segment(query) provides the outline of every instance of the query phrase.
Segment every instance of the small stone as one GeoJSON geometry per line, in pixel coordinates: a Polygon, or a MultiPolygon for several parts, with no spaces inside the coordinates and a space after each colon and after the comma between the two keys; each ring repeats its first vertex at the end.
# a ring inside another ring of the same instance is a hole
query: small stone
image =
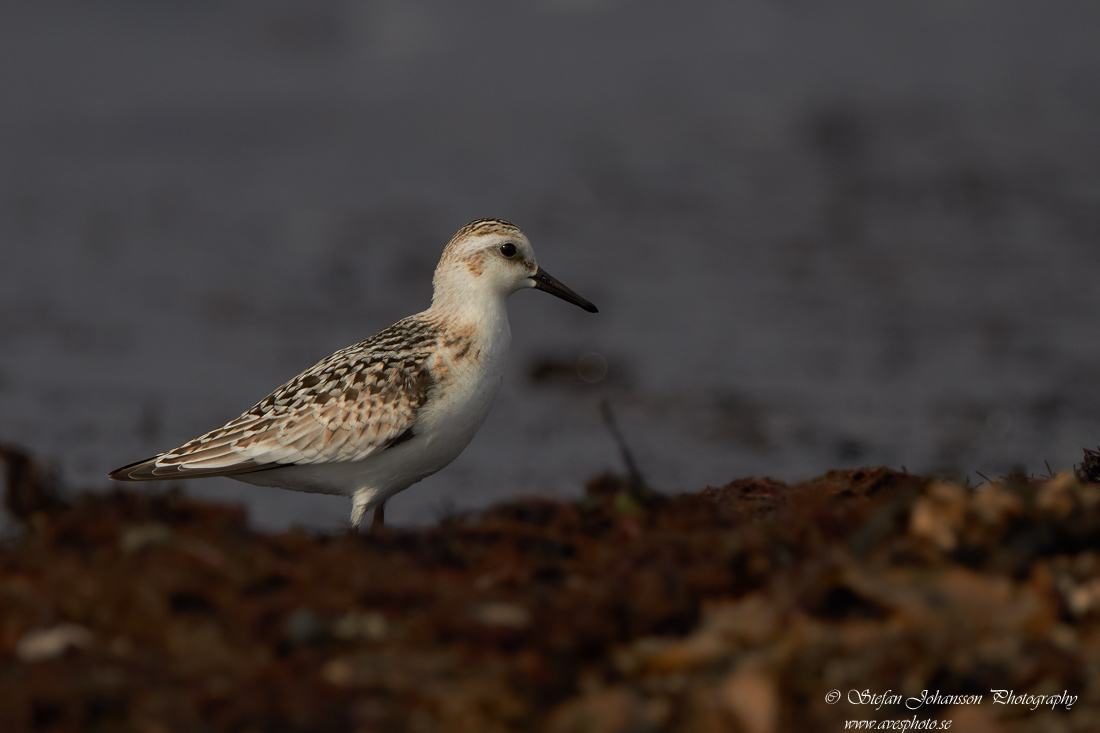
{"type": "Polygon", "coordinates": [[[80,625],[68,623],[45,629],[28,631],[18,641],[15,648],[16,654],[23,662],[37,662],[52,659],[61,655],[71,648],[81,648],[90,645],[93,640],[92,633],[80,625]]]}
{"type": "Polygon", "coordinates": [[[172,531],[165,525],[158,523],[145,523],[131,526],[126,529],[120,537],[119,544],[123,552],[133,553],[146,547],[167,544],[172,538],[172,531]]]}
{"type": "Polygon", "coordinates": [[[323,634],[323,629],[319,619],[312,610],[301,608],[292,612],[287,618],[284,628],[284,634],[287,641],[297,644],[302,643],[307,643],[319,640],[323,634]]]}
{"type": "Polygon", "coordinates": [[[331,684],[337,686],[347,686],[352,680],[353,674],[353,670],[350,664],[347,660],[338,658],[329,661],[322,669],[322,677],[331,684]]]}
{"type": "Polygon", "coordinates": [[[1100,605],[1100,578],[1074,586],[1066,595],[1066,602],[1072,614],[1077,617],[1085,616],[1100,605]]]}
{"type": "Polygon", "coordinates": [[[336,638],[346,642],[366,641],[371,642],[381,641],[387,637],[389,632],[388,621],[383,614],[373,611],[365,611],[363,612],[349,612],[337,620],[332,627],[332,633],[336,638]]]}
{"type": "Polygon", "coordinates": [[[958,544],[958,533],[964,524],[966,509],[966,503],[961,489],[955,485],[940,482],[930,485],[923,496],[918,499],[913,508],[910,518],[909,530],[911,534],[924,538],[944,552],[951,552],[958,544]]]}
{"type": "Polygon", "coordinates": [[[722,685],[721,692],[724,703],[739,721],[743,729],[748,733],[771,733],[776,730],[779,707],[778,694],[774,679],[756,666],[751,664],[742,664],[722,685]]]}
{"type": "Polygon", "coordinates": [[[545,729],[551,733],[580,733],[586,731],[597,731],[609,733],[631,733],[666,729],[671,710],[669,704],[661,699],[651,700],[640,697],[635,691],[620,687],[602,689],[590,692],[562,703],[548,717],[545,729]]]}
{"type": "Polygon", "coordinates": [[[502,627],[516,629],[522,629],[528,627],[532,621],[530,612],[524,607],[517,604],[502,602],[489,602],[480,604],[473,609],[473,616],[478,622],[487,626],[502,627]]]}
{"type": "Polygon", "coordinates": [[[1000,530],[1012,518],[1020,515],[1023,511],[1022,503],[1017,495],[1007,490],[1001,484],[993,484],[976,492],[971,503],[974,512],[984,525],[1000,530]]]}
{"type": "Polygon", "coordinates": [[[1063,472],[1043,483],[1039,488],[1036,505],[1044,511],[1060,519],[1066,519],[1075,511],[1075,505],[1073,491],[1078,485],[1076,478],[1069,472],[1063,472]]]}

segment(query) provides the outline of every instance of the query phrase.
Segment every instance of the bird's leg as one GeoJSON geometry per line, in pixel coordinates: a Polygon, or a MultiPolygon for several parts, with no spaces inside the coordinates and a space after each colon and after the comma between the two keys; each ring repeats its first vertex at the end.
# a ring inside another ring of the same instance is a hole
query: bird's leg
{"type": "Polygon", "coordinates": [[[352,497],[353,503],[351,518],[351,528],[352,532],[358,531],[367,510],[373,507],[374,511],[372,522],[369,530],[371,534],[384,534],[386,530],[384,522],[384,511],[385,501],[378,502],[378,492],[370,488],[356,490],[352,497]]]}
{"type": "Polygon", "coordinates": [[[371,492],[359,490],[353,496],[353,505],[351,514],[350,525],[352,532],[357,531],[365,513],[370,504],[371,492]]]}
{"type": "Polygon", "coordinates": [[[385,501],[377,506],[374,510],[370,532],[372,534],[384,534],[386,530],[384,523],[384,515],[385,501]]]}

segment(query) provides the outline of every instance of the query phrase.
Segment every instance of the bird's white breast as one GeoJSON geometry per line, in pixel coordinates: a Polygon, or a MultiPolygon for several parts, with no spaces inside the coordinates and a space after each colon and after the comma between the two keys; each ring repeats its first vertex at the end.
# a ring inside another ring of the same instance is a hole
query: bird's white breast
{"type": "Polygon", "coordinates": [[[438,470],[452,461],[469,443],[486,418],[502,384],[510,342],[510,334],[505,320],[501,327],[488,332],[459,335],[453,346],[439,350],[430,367],[437,381],[418,417],[416,433],[423,438],[422,455],[429,473],[438,470]]]}

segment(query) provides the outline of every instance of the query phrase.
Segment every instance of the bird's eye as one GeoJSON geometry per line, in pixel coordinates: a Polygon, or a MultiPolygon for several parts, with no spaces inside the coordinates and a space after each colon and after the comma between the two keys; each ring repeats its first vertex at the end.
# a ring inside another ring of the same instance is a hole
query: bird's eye
{"type": "Polygon", "coordinates": [[[510,242],[506,242],[500,246],[500,251],[503,256],[507,258],[511,258],[515,256],[517,252],[517,248],[515,244],[510,242]]]}

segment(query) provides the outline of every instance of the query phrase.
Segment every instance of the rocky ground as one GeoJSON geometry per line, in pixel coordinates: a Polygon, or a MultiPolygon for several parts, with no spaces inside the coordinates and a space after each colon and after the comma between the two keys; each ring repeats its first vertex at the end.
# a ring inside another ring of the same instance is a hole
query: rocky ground
{"type": "Polygon", "coordinates": [[[252,530],[242,509],[199,502],[180,493],[152,496],[139,492],[83,493],[71,504],[58,499],[36,462],[14,449],[3,449],[8,478],[7,507],[22,529],[0,549],[0,730],[7,731],[696,731],[841,731],[849,719],[975,731],[1100,731],[1100,492],[1093,453],[1077,473],[1038,478],[1012,476],[977,487],[948,484],[882,468],[835,472],[796,486],[756,477],[677,496],[653,495],[636,482],[607,475],[591,481],[580,503],[523,498],[423,529],[368,535],[263,534],[252,530]],[[980,702],[903,704],[922,691],[983,696],[980,702]],[[1024,695],[1067,693],[1064,698],[996,703],[991,690],[1024,695]],[[858,705],[863,690],[883,700],[858,705]]]}

